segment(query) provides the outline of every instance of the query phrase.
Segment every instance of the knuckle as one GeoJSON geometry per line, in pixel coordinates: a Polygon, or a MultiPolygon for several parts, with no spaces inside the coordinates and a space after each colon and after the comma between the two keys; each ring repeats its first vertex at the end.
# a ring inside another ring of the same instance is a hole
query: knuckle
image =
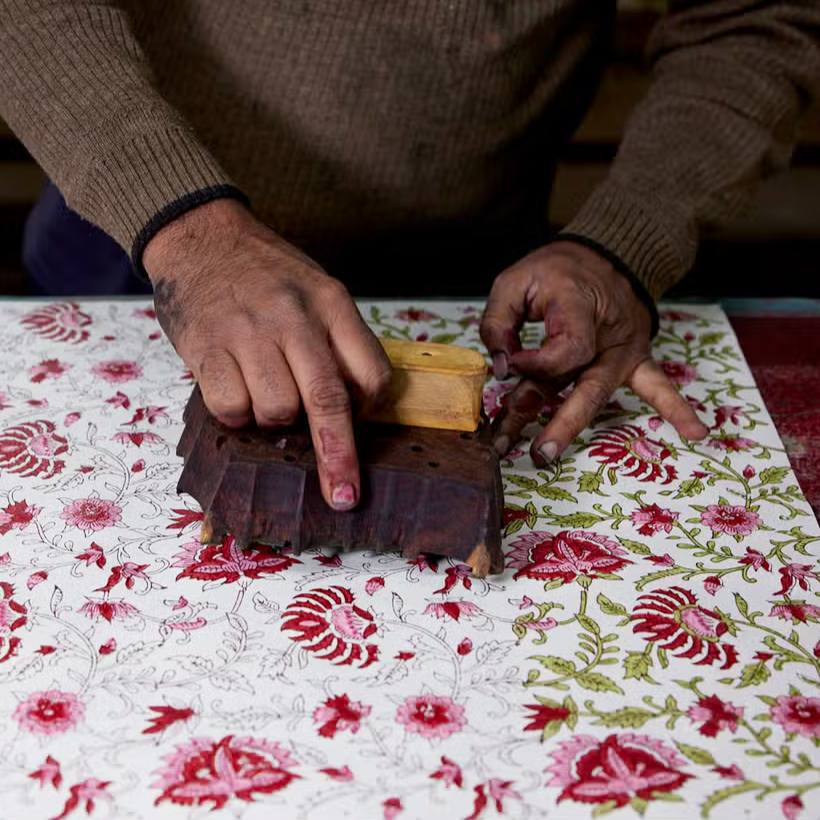
{"type": "Polygon", "coordinates": [[[376,397],[380,395],[386,391],[392,379],[392,368],[388,362],[386,363],[380,363],[369,370],[361,380],[360,385],[361,389],[369,396],[376,397]]]}
{"type": "Polygon", "coordinates": [[[294,424],[298,418],[300,407],[298,400],[293,399],[259,407],[254,404],[254,412],[258,425],[265,427],[281,427],[290,426],[294,424]]]}
{"type": "Polygon", "coordinates": [[[351,412],[351,401],[350,396],[343,382],[333,374],[323,374],[313,379],[307,390],[307,401],[311,411],[323,416],[341,416],[351,412]]]}
{"type": "Polygon", "coordinates": [[[567,344],[568,356],[575,366],[588,363],[595,355],[595,347],[593,341],[590,336],[585,334],[581,335],[572,335],[567,338],[567,344]]]}
{"type": "Polygon", "coordinates": [[[590,379],[584,383],[584,389],[582,393],[582,397],[590,411],[595,413],[606,405],[610,398],[613,392],[610,386],[602,381],[595,379],[590,379]]]}

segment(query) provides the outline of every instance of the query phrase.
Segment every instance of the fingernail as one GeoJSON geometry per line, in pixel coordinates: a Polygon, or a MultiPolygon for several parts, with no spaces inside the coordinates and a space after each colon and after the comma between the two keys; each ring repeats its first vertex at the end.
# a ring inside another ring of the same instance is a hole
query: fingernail
{"type": "Polygon", "coordinates": [[[492,356],[494,377],[498,380],[502,380],[507,378],[509,368],[507,355],[502,352],[497,352],[492,356]]]}
{"type": "Polygon", "coordinates": [[[559,448],[555,442],[550,441],[539,447],[538,451],[542,458],[547,462],[552,462],[556,457],[559,448]]]}
{"type": "Polygon", "coordinates": [[[333,507],[338,510],[342,510],[349,509],[355,505],[356,501],[356,491],[352,484],[346,483],[336,485],[333,489],[331,499],[333,507]]]}
{"type": "Polygon", "coordinates": [[[501,457],[505,456],[510,450],[510,438],[506,435],[500,435],[493,443],[493,447],[498,456],[501,457]]]}

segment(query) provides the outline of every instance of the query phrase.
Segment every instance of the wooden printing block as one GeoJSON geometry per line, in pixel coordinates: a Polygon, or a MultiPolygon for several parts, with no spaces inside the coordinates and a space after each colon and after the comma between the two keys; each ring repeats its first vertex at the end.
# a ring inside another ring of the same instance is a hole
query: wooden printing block
{"type": "Polygon", "coordinates": [[[281,431],[265,431],[255,427],[235,431],[220,424],[206,409],[199,387],[195,388],[184,413],[185,427],[176,452],[185,459],[177,490],[192,495],[206,512],[201,534],[202,543],[218,543],[231,533],[242,547],[253,542],[291,547],[294,553],[316,546],[400,551],[411,560],[423,552],[451,557],[467,563],[478,577],[504,570],[501,537],[503,494],[498,458],[490,443],[486,423],[473,432],[363,422],[355,429],[361,470],[361,501],[355,510],[344,512],[332,511],[321,495],[314,449],[306,422],[281,431]]]}

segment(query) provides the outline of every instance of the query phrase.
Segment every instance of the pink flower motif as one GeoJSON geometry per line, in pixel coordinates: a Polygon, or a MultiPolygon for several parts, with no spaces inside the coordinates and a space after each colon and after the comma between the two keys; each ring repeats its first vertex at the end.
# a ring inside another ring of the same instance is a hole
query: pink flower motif
{"type": "Polygon", "coordinates": [[[222,809],[231,799],[252,803],[258,795],[271,794],[285,788],[299,776],[288,770],[297,763],[279,744],[262,738],[228,736],[216,741],[201,736],[176,747],[172,753],[164,757],[165,764],[158,773],[161,778],[152,785],[164,791],[155,801],[155,806],[166,800],[178,805],[199,806],[211,801],[213,810],[222,809]]]}
{"type": "Polygon", "coordinates": [[[396,314],[396,319],[409,322],[429,321],[441,318],[437,314],[424,310],[410,308],[410,309],[398,311],[396,314]]]}
{"type": "Polygon", "coordinates": [[[645,735],[625,733],[620,735],[611,735],[602,741],[589,735],[576,735],[570,740],[558,743],[558,749],[552,752],[553,764],[545,770],[553,775],[546,785],[563,788],[557,802],[569,799],[581,803],[614,803],[617,808],[626,805],[636,798],[647,801],[658,799],[659,793],[676,791],[692,776],[679,770],[686,763],[677,754],[662,743],[645,735]]]}
{"type": "Polygon", "coordinates": [[[77,422],[81,417],[81,413],[77,412],[72,412],[67,415],[64,420],[63,423],[66,427],[70,426],[77,422]]]}
{"type": "Polygon", "coordinates": [[[781,804],[781,809],[786,820],[796,820],[804,807],[803,801],[799,795],[795,794],[785,798],[781,804]]]}
{"type": "Polygon", "coordinates": [[[365,592],[372,596],[376,592],[384,587],[385,583],[384,579],[380,576],[374,576],[367,581],[365,587],[365,592]]]}
{"type": "Polygon", "coordinates": [[[679,513],[660,508],[656,503],[635,510],[630,517],[632,524],[638,528],[638,532],[644,535],[650,536],[658,532],[670,532],[679,517],[679,513]]]}
{"type": "Polygon", "coordinates": [[[757,513],[749,511],[743,506],[721,505],[710,505],[700,514],[702,524],[715,532],[720,532],[730,535],[748,536],[757,530],[760,524],[760,517],[757,513]]]}
{"type": "Polygon", "coordinates": [[[457,645],[457,653],[463,656],[469,654],[472,650],[473,646],[472,642],[470,638],[465,638],[457,645]]]}
{"type": "Polygon", "coordinates": [[[694,366],[682,361],[664,361],[660,365],[669,380],[675,384],[682,386],[689,384],[697,379],[698,375],[694,366]]]}
{"type": "MultiPolygon", "coordinates": [[[[182,568],[181,572],[176,576],[177,580],[184,578],[209,582],[223,581],[228,584],[237,582],[242,578],[255,579],[271,574],[285,571],[290,567],[301,562],[282,551],[278,551],[271,547],[262,545],[253,545],[246,549],[241,549],[233,536],[227,536],[221,544],[202,544],[198,539],[184,544],[181,552],[176,554],[172,566],[182,568]]],[[[201,520],[202,514],[186,510],[174,510],[186,519],[182,523],[172,524],[168,528],[182,528],[192,521],[201,520]]]]}
{"type": "Polygon", "coordinates": [[[95,497],[89,497],[82,499],[77,499],[65,507],[60,517],[70,525],[78,528],[86,532],[93,531],[99,531],[108,527],[115,526],[121,521],[121,508],[113,502],[95,497]]]}
{"type": "Polygon", "coordinates": [[[794,623],[804,623],[808,622],[817,623],[820,616],[820,606],[808,604],[802,601],[794,601],[787,604],[777,604],[772,607],[769,613],[769,617],[776,617],[785,620],[790,620],[794,623]]]}
{"type": "Polygon", "coordinates": [[[746,414],[741,406],[719,406],[715,412],[715,423],[711,429],[717,429],[723,427],[728,420],[733,424],[737,425],[740,421],[741,417],[745,417],[746,414]]]}
{"type": "Polygon", "coordinates": [[[809,589],[809,580],[818,578],[817,573],[813,571],[813,565],[807,565],[792,563],[779,569],[779,573],[781,577],[781,587],[776,594],[778,595],[785,594],[791,590],[795,583],[798,583],[799,587],[805,591],[809,589]]]}
{"type": "Polygon", "coordinates": [[[164,442],[160,436],[152,432],[145,432],[134,431],[130,432],[121,432],[114,434],[110,439],[122,444],[132,444],[139,448],[143,443],[154,444],[163,444],[164,442]]]}
{"type": "Polygon", "coordinates": [[[769,562],[764,555],[757,550],[747,546],[745,557],[740,559],[738,563],[751,566],[753,570],[763,569],[768,572],[771,570],[769,562]]]}
{"type": "Polygon", "coordinates": [[[753,478],[756,474],[755,468],[748,464],[743,471],[744,476],[747,480],[753,478]]]}
{"type": "Polygon", "coordinates": [[[394,797],[383,801],[383,810],[384,820],[394,820],[404,809],[404,808],[400,799],[394,797]]]}
{"type": "Polygon", "coordinates": [[[713,595],[723,586],[720,577],[712,575],[705,578],[703,583],[704,589],[708,594],[713,595]]]}
{"type": "Polygon", "coordinates": [[[462,600],[457,601],[435,602],[428,605],[425,609],[423,614],[427,615],[431,615],[439,619],[448,617],[458,621],[462,615],[467,618],[479,616],[483,614],[482,610],[475,604],[471,602],[462,600]]]}
{"type": "Polygon", "coordinates": [[[327,775],[333,780],[340,782],[349,782],[354,780],[354,775],[348,765],[345,765],[341,768],[336,768],[330,767],[324,768],[320,768],[319,771],[327,775]]]}
{"type": "Polygon", "coordinates": [[[8,504],[0,513],[0,535],[4,535],[13,529],[22,530],[26,528],[36,517],[40,513],[40,508],[23,501],[8,504]]]}
{"type": "Polygon", "coordinates": [[[58,761],[50,755],[48,755],[45,762],[36,770],[28,775],[28,777],[39,781],[41,788],[51,784],[55,789],[59,789],[63,779],[58,761]]]}
{"type": "Polygon", "coordinates": [[[323,737],[334,737],[337,732],[349,729],[353,734],[358,733],[360,726],[360,721],[371,713],[372,707],[350,700],[347,694],[330,698],[314,710],[313,717],[315,723],[321,723],[318,733],[323,737]]]}
{"type": "Polygon", "coordinates": [[[736,731],[738,722],[743,716],[745,709],[723,701],[716,696],[712,695],[701,699],[687,710],[687,715],[693,722],[700,723],[699,733],[707,737],[715,737],[720,730],[727,729],[732,733],[736,731]]]}
{"type": "Polygon", "coordinates": [[[48,576],[47,572],[43,570],[32,573],[28,578],[26,584],[27,588],[30,590],[41,583],[46,580],[48,576]]]}
{"type": "Polygon", "coordinates": [[[820,737],[820,698],[814,698],[799,696],[784,695],[777,697],[775,705],[769,710],[772,720],[782,726],[783,730],[788,733],[796,733],[807,738],[820,737]]]}
{"type": "Polygon", "coordinates": [[[44,338],[57,342],[81,343],[89,338],[89,331],[85,329],[92,323],[91,317],[79,309],[79,305],[75,302],[47,304],[34,309],[22,318],[21,323],[26,329],[44,338]]]}
{"type": "Polygon", "coordinates": [[[464,708],[446,696],[422,695],[409,697],[397,710],[395,721],[405,726],[405,732],[418,734],[426,739],[444,739],[463,729],[467,722],[464,713],[464,708]]]}
{"type": "Polygon", "coordinates": [[[39,383],[47,379],[58,379],[74,366],[63,364],[56,359],[47,359],[36,365],[29,368],[30,381],[34,383],[39,383]]]}
{"type": "Polygon", "coordinates": [[[91,372],[96,376],[110,383],[124,383],[140,377],[142,374],[142,367],[133,361],[121,360],[111,360],[98,363],[91,368],[91,372]]]}
{"type": "Polygon", "coordinates": [[[117,645],[116,639],[112,637],[102,644],[100,646],[98,651],[102,655],[107,655],[111,654],[116,651],[117,645]]]}
{"type": "Polygon", "coordinates": [[[111,404],[116,408],[128,409],[130,406],[130,400],[127,395],[119,391],[114,396],[105,402],[111,404]]]}
{"type": "Polygon", "coordinates": [[[64,460],[57,458],[68,450],[66,439],[54,433],[55,425],[47,420],[37,420],[7,428],[0,432],[0,468],[26,477],[33,476],[50,479],[64,469],[64,460]]]}
{"type": "Polygon", "coordinates": [[[131,467],[131,471],[135,473],[143,471],[146,467],[146,463],[143,459],[139,459],[133,463],[131,467]]]}
{"type": "Polygon", "coordinates": [[[483,394],[483,403],[484,411],[488,418],[492,420],[496,417],[503,407],[504,401],[514,388],[516,383],[512,381],[507,381],[503,382],[493,382],[486,387],[483,394]]]}
{"type": "Polygon", "coordinates": [[[17,705],[13,716],[18,722],[21,729],[35,734],[48,735],[63,733],[73,728],[84,718],[85,706],[74,694],[55,690],[35,692],[17,705]]]}
{"type": "Polygon", "coordinates": [[[132,313],[136,317],[145,318],[151,320],[156,320],[157,317],[155,309],[151,308],[145,308],[141,309],[137,309],[132,313]]]}
{"type": "Polygon", "coordinates": [[[726,767],[718,766],[713,768],[712,771],[716,773],[721,777],[725,779],[736,780],[742,781],[746,779],[744,772],[735,764],[730,765],[732,766],[726,767]]]}
{"type": "Polygon", "coordinates": [[[12,406],[9,402],[9,396],[4,392],[0,390],[0,411],[12,406]]]}
{"type": "Polygon", "coordinates": [[[63,820],[77,808],[84,806],[86,815],[90,815],[94,811],[95,805],[95,800],[103,799],[110,802],[113,798],[106,791],[111,781],[101,781],[95,778],[89,778],[69,787],[69,794],[62,811],[54,820],[63,820]]]}
{"type": "Polygon", "coordinates": [[[689,322],[698,320],[700,317],[690,312],[678,310],[668,310],[659,312],[659,317],[663,320],[671,322],[689,322]]]}
{"type": "Polygon", "coordinates": [[[437,770],[430,775],[430,779],[438,779],[443,781],[448,789],[452,784],[460,788],[463,786],[463,776],[461,767],[445,756],[441,756],[441,764],[437,770]]]}
{"type": "Polygon", "coordinates": [[[647,425],[653,432],[659,429],[663,424],[663,419],[659,416],[656,415],[649,418],[647,422],[647,425]]]}
{"type": "Polygon", "coordinates": [[[672,456],[671,450],[664,443],[650,439],[639,426],[627,424],[615,428],[600,430],[594,434],[590,443],[589,455],[612,467],[627,476],[637,478],[643,482],[653,482],[660,479],[662,484],[669,484],[678,476],[674,466],[663,463],[672,456]]]}
{"type": "Polygon", "coordinates": [[[87,601],[79,608],[78,612],[86,615],[95,620],[101,618],[109,622],[116,620],[124,620],[139,615],[138,609],[131,604],[122,600],[114,601],[105,599],[97,600],[87,598],[87,601]]]}
{"type": "Polygon", "coordinates": [[[758,443],[746,437],[736,436],[712,436],[708,443],[710,447],[724,451],[733,452],[744,451],[758,446],[758,443]]]}
{"type": "Polygon", "coordinates": [[[647,556],[646,560],[657,565],[667,567],[675,566],[675,559],[667,553],[662,556],[647,556]]]}

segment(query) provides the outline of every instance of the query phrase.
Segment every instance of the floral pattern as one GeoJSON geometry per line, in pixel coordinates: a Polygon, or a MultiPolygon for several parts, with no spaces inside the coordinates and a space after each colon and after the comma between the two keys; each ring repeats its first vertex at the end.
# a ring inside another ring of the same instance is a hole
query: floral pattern
{"type": "MultiPolygon", "coordinates": [[[[206,816],[241,818],[400,820],[444,816],[462,820],[539,817],[732,817],[810,820],[820,792],[820,583],[817,562],[820,530],[797,486],[784,450],[721,311],[704,306],[665,310],[654,347],[662,368],[711,429],[705,442],[684,442],[653,410],[623,389],[559,461],[538,470],[521,441],[503,462],[506,571],[481,580],[452,559],[327,549],[294,555],[286,548],[199,543],[202,511],[175,489],[181,463],[175,452],[192,378],[163,337],[147,301],[4,302],[0,377],[0,772],[3,816],[50,820],[103,817],[194,820],[206,816]]],[[[381,335],[481,348],[477,331],[481,305],[439,302],[434,305],[363,304],[365,320],[381,335]]],[[[496,416],[514,382],[487,381],[485,412],[496,416]]],[[[527,325],[524,344],[538,344],[538,331],[527,325]]],[[[562,401],[560,397],[540,411],[547,418],[562,401]]]]}

